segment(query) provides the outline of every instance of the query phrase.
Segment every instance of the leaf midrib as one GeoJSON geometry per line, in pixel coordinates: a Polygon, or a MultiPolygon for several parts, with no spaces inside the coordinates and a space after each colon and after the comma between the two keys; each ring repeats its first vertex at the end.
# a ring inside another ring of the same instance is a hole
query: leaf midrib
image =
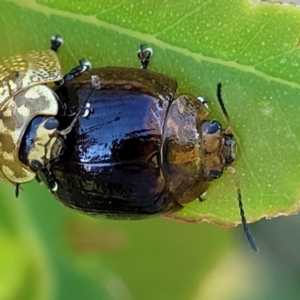
{"type": "MultiPolygon", "coordinates": [[[[160,40],[154,35],[145,34],[138,31],[125,28],[109,23],[97,19],[96,15],[91,16],[79,15],[75,13],[60,10],[47,7],[39,4],[32,0],[23,1],[21,2],[17,0],[5,0],[6,2],[13,3],[20,7],[29,9],[43,14],[49,17],[52,15],[68,18],[91,24],[98,27],[106,28],[125,35],[136,38],[142,41],[147,41],[147,43],[159,47],[164,50],[169,50],[193,59],[199,63],[204,62],[210,63],[223,66],[240,71],[241,72],[250,73],[269,82],[273,81],[289,87],[300,89],[300,84],[277,77],[271,76],[263,72],[256,69],[252,66],[239,64],[234,61],[226,61],[216,58],[202,55],[201,53],[192,52],[185,48],[183,48],[166,43],[160,40]]],[[[274,58],[272,57],[268,59],[274,58]]]]}

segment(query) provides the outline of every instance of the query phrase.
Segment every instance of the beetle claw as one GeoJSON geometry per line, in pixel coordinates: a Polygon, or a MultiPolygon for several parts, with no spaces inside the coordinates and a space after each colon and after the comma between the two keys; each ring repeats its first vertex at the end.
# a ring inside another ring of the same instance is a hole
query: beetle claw
{"type": "Polygon", "coordinates": [[[58,186],[57,182],[52,182],[54,183],[52,187],[51,186],[51,191],[54,192],[56,192],[58,190],[58,186]]]}
{"type": "Polygon", "coordinates": [[[145,48],[146,44],[142,44],[141,43],[140,48],[137,52],[137,56],[139,59],[142,65],[141,68],[143,69],[147,69],[147,67],[150,61],[150,58],[153,54],[153,49],[149,47],[145,48]]]}
{"type": "Polygon", "coordinates": [[[93,111],[93,109],[91,107],[90,103],[86,103],[84,112],[82,116],[83,118],[87,118],[93,111]]]}
{"type": "Polygon", "coordinates": [[[63,43],[63,41],[62,37],[59,36],[59,35],[55,35],[51,37],[51,50],[55,51],[56,53],[58,49],[63,43]]]}

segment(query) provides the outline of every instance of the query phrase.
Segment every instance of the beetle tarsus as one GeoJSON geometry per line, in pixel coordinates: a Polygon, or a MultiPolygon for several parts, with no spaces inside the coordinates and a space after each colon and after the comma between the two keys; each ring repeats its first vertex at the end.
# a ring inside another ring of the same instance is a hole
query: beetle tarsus
{"type": "Polygon", "coordinates": [[[90,108],[90,103],[88,103],[89,98],[90,98],[94,91],[93,88],[88,95],[79,108],[78,111],[75,116],[70,125],[66,128],[60,131],[60,134],[64,136],[70,133],[77,121],[78,121],[79,117],[88,117],[89,114],[94,112],[92,108],[90,108]]]}
{"type": "Polygon", "coordinates": [[[63,44],[63,40],[61,36],[57,35],[55,35],[51,37],[51,50],[55,51],[56,52],[58,51],[59,47],[63,44]]]}
{"type": "Polygon", "coordinates": [[[89,70],[92,66],[90,62],[81,59],[80,61],[79,59],[79,65],[74,68],[64,76],[63,81],[64,83],[69,81],[74,78],[89,70]]]}
{"type": "Polygon", "coordinates": [[[93,114],[93,109],[91,107],[90,103],[86,103],[84,112],[82,116],[83,118],[87,118],[92,112],[93,114]]]}
{"type": "Polygon", "coordinates": [[[57,86],[60,86],[76,77],[77,77],[86,72],[92,67],[91,63],[82,59],[80,60],[79,61],[79,65],[75,67],[64,76],[61,80],[54,82],[57,86]]]}
{"type": "Polygon", "coordinates": [[[18,183],[16,183],[15,188],[15,197],[18,198],[20,189],[20,184],[18,183]]]}
{"type": "Polygon", "coordinates": [[[153,54],[153,49],[149,47],[145,48],[146,45],[141,43],[140,48],[137,53],[137,57],[138,57],[140,61],[142,66],[140,67],[143,69],[147,69],[147,67],[150,61],[150,58],[153,54]]]}

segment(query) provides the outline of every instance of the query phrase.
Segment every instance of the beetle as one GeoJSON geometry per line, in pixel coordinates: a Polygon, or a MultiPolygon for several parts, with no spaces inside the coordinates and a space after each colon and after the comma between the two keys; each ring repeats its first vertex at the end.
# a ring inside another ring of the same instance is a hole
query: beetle
{"type": "MultiPolygon", "coordinates": [[[[122,219],[139,219],[154,215],[169,214],[182,209],[183,205],[201,196],[206,191],[213,180],[219,178],[225,168],[235,173],[231,165],[235,158],[236,147],[231,130],[230,120],[221,97],[221,84],[218,85],[217,96],[229,127],[224,130],[218,121],[207,119],[208,111],[205,101],[186,94],[175,97],[177,83],[175,79],[146,69],[153,51],[141,45],[138,55],[142,69],[115,67],[98,68],[90,70],[90,63],[80,60],[80,64],[64,76],[56,53],[63,41],[58,35],[51,38],[51,50],[34,51],[4,59],[0,63],[0,177],[16,185],[16,195],[20,185],[35,178],[46,183],[56,198],[66,205],[87,213],[122,219]],[[52,82],[59,86],[55,91],[46,85],[52,82]]],[[[257,250],[250,234],[244,214],[238,180],[236,180],[241,217],[244,229],[253,249],[257,250]]]]}
{"type": "Polygon", "coordinates": [[[0,178],[15,185],[17,195],[21,183],[29,182],[35,178],[37,170],[44,168],[48,163],[59,156],[64,147],[63,137],[58,130],[59,125],[56,116],[59,111],[60,104],[59,99],[51,88],[46,85],[50,83],[62,84],[90,68],[90,63],[81,60],[79,66],[74,68],[63,77],[60,63],[56,53],[63,42],[62,38],[57,35],[51,38],[51,49],[40,51],[31,51],[22,55],[17,55],[2,59],[0,62],[0,178]],[[24,140],[25,132],[30,126],[31,139],[24,140]],[[26,153],[22,150],[24,142],[27,145],[26,153]]]}
{"type": "MultiPolygon", "coordinates": [[[[231,128],[230,120],[221,97],[221,83],[217,88],[217,96],[223,112],[227,120],[228,126],[225,130],[217,120],[208,120],[208,110],[205,102],[188,94],[175,95],[177,86],[176,80],[170,77],[147,69],[153,49],[141,45],[138,55],[142,68],[114,67],[104,67],[91,69],[66,82],[55,90],[56,96],[65,104],[69,111],[67,115],[60,114],[56,115],[59,125],[59,130],[70,128],[65,137],[65,149],[58,159],[53,161],[46,167],[37,171],[39,180],[45,183],[60,202],[74,209],[93,215],[98,215],[115,219],[140,219],[152,216],[170,214],[182,209],[185,203],[193,201],[206,192],[213,180],[221,177],[225,168],[236,174],[231,165],[236,157],[236,145],[231,128]]],[[[240,212],[244,230],[253,249],[258,251],[249,231],[243,209],[239,184],[236,180],[240,212]]],[[[30,141],[30,133],[26,137],[30,141]]]]}

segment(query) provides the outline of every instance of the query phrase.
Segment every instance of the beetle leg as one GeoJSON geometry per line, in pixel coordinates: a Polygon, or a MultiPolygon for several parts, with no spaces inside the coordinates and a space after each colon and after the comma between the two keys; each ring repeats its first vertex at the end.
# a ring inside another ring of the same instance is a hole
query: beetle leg
{"type": "Polygon", "coordinates": [[[153,54],[153,49],[149,47],[145,48],[146,45],[141,43],[140,48],[137,52],[137,57],[138,57],[140,61],[142,66],[140,67],[143,69],[147,69],[147,67],[150,61],[150,58],[153,54]]]}
{"type": "Polygon", "coordinates": [[[70,70],[61,80],[54,82],[57,86],[60,86],[76,77],[89,70],[92,66],[90,62],[82,59],[80,60],[79,61],[79,65],[70,70]]]}
{"type": "MultiPolygon", "coordinates": [[[[68,106],[64,103],[62,106],[64,114],[62,115],[70,117],[78,114],[78,115],[77,119],[79,116],[78,111],[76,113],[76,109],[72,109],[72,107],[66,107],[68,106]],[[67,115],[67,111],[68,109],[69,113],[67,115]]],[[[89,99],[90,95],[89,95],[84,102],[85,104],[85,109],[82,115],[82,117],[86,118],[87,117],[94,112],[93,107],[92,109],[90,103],[86,102],[89,99]]],[[[99,76],[95,75],[92,75],[91,78],[91,82],[92,86],[96,89],[100,89],[101,85],[99,76]]],[[[82,106],[79,110],[82,110],[83,108],[83,104],[82,106]]]]}
{"type": "Polygon", "coordinates": [[[62,37],[59,36],[59,35],[55,35],[51,37],[51,50],[55,51],[56,53],[58,49],[63,43],[63,41],[62,37]]]}
{"type": "Polygon", "coordinates": [[[90,62],[89,61],[85,61],[82,59],[80,60],[79,61],[79,65],[74,68],[70,71],[63,77],[63,81],[64,83],[69,81],[75,77],[76,77],[89,70],[92,66],[90,62]]]}
{"type": "Polygon", "coordinates": [[[93,113],[93,109],[90,107],[90,103],[88,103],[88,101],[94,91],[93,88],[79,108],[74,118],[68,127],[63,130],[60,131],[60,134],[64,136],[71,132],[72,129],[75,124],[81,116],[84,117],[89,117],[87,116],[91,113],[93,113]]]}
{"type": "Polygon", "coordinates": [[[209,109],[208,102],[204,97],[200,96],[196,98],[198,99],[196,100],[199,100],[205,107],[209,112],[209,109]]]}
{"type": "Polygon", "coordinates": [[[58,187],[58,185],[53,175],[49,169],[45,168],[38,172],[39,176],[42,175],[44,178],[44,180],[41,180],[46,182],[49,189],[54,192],[57,191],[58,187]]]}
{"type": "Polygon", "coordinates": [[[20,184],[18,183],[16,183],[15,188],[15,197],[18,198],[20,189],[20,184]]]}
{"type": "Polygon", "coordinates": [[[82,116],[83,118],[87,118],[88,116],[94,112],[93,108],[91,108],[91,104],[90,103],[86,103],[84,112],[82,116]]]}

